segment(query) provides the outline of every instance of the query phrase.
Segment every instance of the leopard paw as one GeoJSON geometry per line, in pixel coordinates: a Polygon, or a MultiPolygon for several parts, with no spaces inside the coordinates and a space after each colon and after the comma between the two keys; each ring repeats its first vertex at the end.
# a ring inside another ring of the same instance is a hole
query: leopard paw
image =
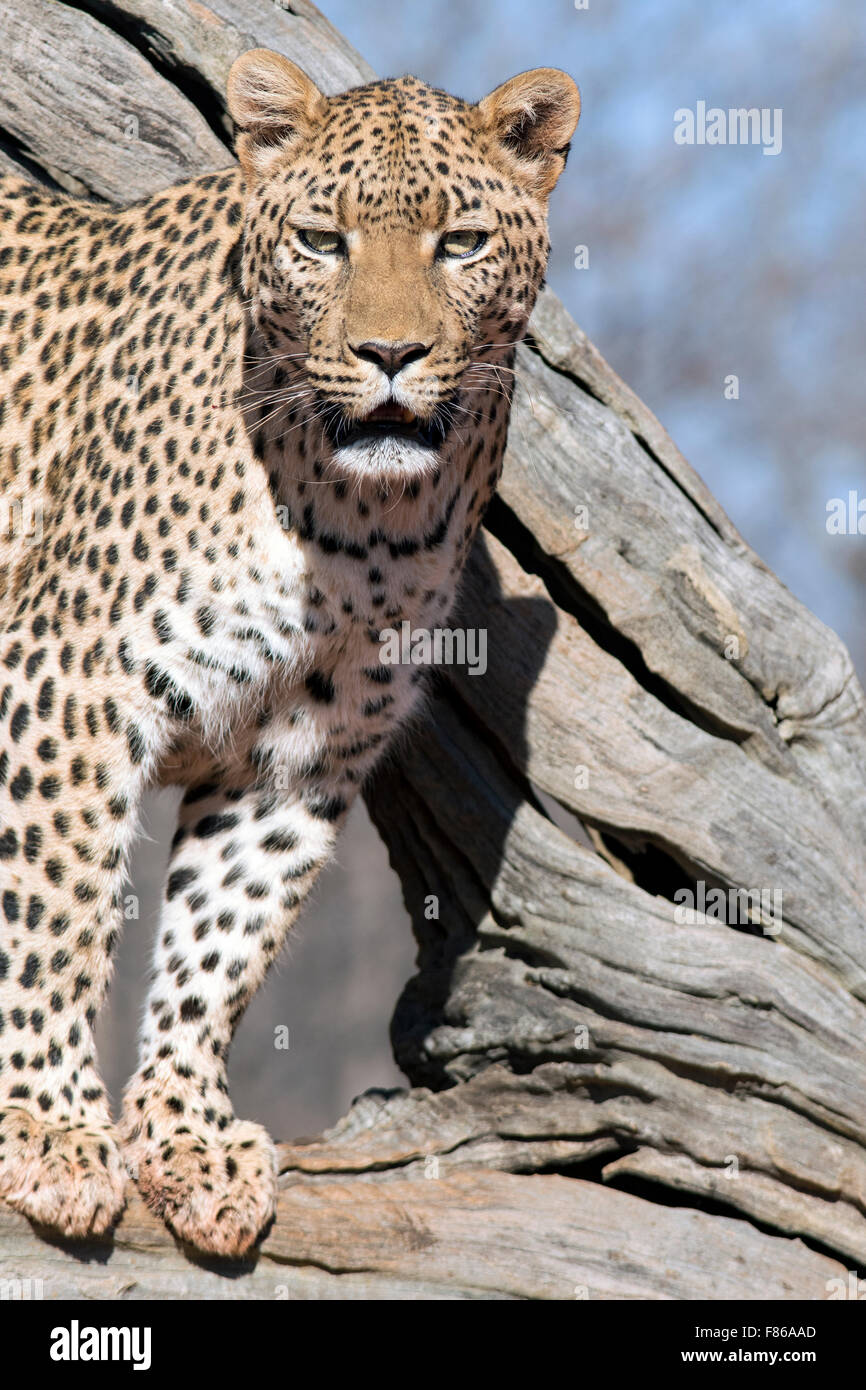
{"type": "Polygon", "coordinates": [[[0,1198],[35,1223],[70,1238],[103,1236],[115,1223],[123,1209],[126,1177],[116,1132],[110,1122],[86,1121],[64,1128],[53,1127],[20,1106],[0,1106],[0,1198]]]}
{"type": "Polygon", "coordinates": [[[234,1119],[222,1132],[212,1132],[193,1125],[185,1132],[161,1136],[139,1116],[127,1135],[124,1149],[128,1167],[149,1207],[164,1219],[174,1234],[204,1252],[226,1257],[239,1257],[248,1253],[274,1214],[276,1199],[276,1153],[268,1133],[258,1124],[234,1119]]]}

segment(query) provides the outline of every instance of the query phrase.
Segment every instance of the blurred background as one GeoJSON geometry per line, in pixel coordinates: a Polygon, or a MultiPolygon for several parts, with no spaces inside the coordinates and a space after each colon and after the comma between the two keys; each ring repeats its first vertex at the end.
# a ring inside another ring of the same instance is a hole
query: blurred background
{"type": "MultiPolygon", "coordinates": [[[[861,0],[739,0],[700,5],[679,0],[544,0],[321,0],[320,8],[383,77],[409,72],[472,101],[518,71],[541,65],[564,67],[578,80],[584,107],[566,173],[552,199],[550,284],[605,357],[661,420],[749,542],[796,595],[844,638],[862,678],[866,675],[866,536],[828,534],[827,503],[854,490],[866,500],[866,328],[866,177],[866,9],[861,0]],[[757,145],[676,145],[673,113],[700,101],[713,108],[782,108],[782,149],[770,157],[757,145]],[[726,399],[725,380],[737,376],[739,398],[726,399]]],[[[323,877],[294,941],[240,1027],[230,1070],[237,1113],[265,1122],[280,1139],[315,1133],[335,1121],[366,1086],[401,1084],[386,1039],[391,1010],[413,966],[413,944],[396,877],[362,806],[355,808],[336,863],[323,877]],[[274,1048],[274,1029],[289,1028],[289,1050],[274,1048]]],[[[116,981],[99,1031],[107,1079],[116,1097],[134,1064],[134,1036],[166,854],[162,839],[144,838],[134,861],[140,918],[125,930],[116,981]]],[[[169,819],[172,798],[164,796],[148,807],[151,828],[169,819]]]]}

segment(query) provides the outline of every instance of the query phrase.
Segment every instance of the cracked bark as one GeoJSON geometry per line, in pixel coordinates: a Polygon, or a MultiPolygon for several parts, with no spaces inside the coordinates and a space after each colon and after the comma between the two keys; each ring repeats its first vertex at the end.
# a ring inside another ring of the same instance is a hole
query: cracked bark
{"type": "MultiPolygon", "coordinates": [[[[111,1248],[82,1253],[42,1241],[22,1218],[0,1209],[0,1277],[44,1278],[46,1296],[138,1297],[822,1299],[846,1269],[866,1264],[866,939],[864,935],[866,742],[863,694],[842,644],[762,565],[649,411],[619,379],[549,291],[543,292],[519,359],[519,380],[503,484],[465,578],[460,621],[488,629],[488,675],[477,679],[454,667],[439,676],[422,730],[370,787],[367,801],[401,879],[419,945],[418,971],[395,1008],[392,1043],[413,1089],[364,1095],[335,1129],[313,1142],[282,1146],[279,1216],[256,1261],[233,1273],[183,1253],[134,1195],[111,1248]],[[782,891],[784,912],[773,930],[677,920],[673,894],[703,882],[708,888],[782,891]]],[[[284,50],[330,92],[369,78],[372,72],[307,0],[224,0],[173,6],[158,0],[16,0],[0,18],[6,65],[0,108],[0,167],[88,196],[125,202],[230,160],[224,82],[233,57],[255,44],[284,50]]]]}

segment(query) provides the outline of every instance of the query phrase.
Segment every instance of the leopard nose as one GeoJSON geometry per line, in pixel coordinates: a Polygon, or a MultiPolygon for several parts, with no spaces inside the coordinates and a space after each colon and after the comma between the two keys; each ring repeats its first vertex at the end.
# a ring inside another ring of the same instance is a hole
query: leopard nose
{"type": "Polygon", "coordinates": [[[421,342],[391,342],[372,340],[355,345],[349,345],[357,357],[374,363],[391,379],[410,363],[419,360],[429,354],[432,344],[425,344],[421,342]]]}

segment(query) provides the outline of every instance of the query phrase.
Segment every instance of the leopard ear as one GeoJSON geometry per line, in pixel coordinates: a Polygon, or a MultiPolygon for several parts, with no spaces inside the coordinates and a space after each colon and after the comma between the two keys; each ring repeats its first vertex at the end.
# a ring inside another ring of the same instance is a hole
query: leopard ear
{"type": "Polygon", "coordinates": [[[236,127],[238,157],[246,177],[251,181],[264,177],[288,145],[310,132],[323,118],[327,104],[326,99],[309,77],[296,65],[281,55],[266,49],[253,49],[240,56],[234,63],[229,73],[227,90],[229,110],[236,127]]]}
{"type": "Polygon", "coordinates": [[[478,109],[484,125],[506,158],[516,163],[518,171],[540,197],[548,196],[564,168],[570,140],[578,123],[580,111],[580,96],[577,86],[568,74],[554,68],[540,68],[520,74],[497,88],[479,103],[478,109]]]}

